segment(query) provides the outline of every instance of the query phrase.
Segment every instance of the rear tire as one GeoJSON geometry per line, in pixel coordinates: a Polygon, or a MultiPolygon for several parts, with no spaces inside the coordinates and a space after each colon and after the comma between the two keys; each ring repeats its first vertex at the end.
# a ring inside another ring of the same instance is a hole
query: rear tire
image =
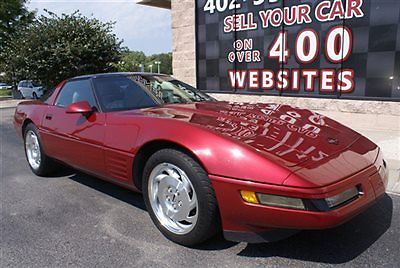
{"type": "Polygon", "coordinates": [[[25,127],[24,132],[24,139],[25,155],[28,163],[33,173],[39,176],[45,176],[49,175],[55,171],[58,165],[50,158],[47,156],[43,150],[42,144],[36,128],[31,122],[25,127]]]}
{"type": "Polygon", "coordinates": [[[145,203],[152,220],[161,233],[170,240],[185,246],[193,246],[202,243],[215,235],[220,229],[219,213],[215,193],[206,172],[196,161],[186,154],[180,151],[172,149],[162,149],[151,156],[147,162],[144,170],[142,186],[145,203]]]}

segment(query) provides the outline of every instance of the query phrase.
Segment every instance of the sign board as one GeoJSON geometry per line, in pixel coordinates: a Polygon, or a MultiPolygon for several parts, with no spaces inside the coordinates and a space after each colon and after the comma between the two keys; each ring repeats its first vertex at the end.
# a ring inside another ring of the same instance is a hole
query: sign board
{"type": "Polygon", "coordinates": [[[400,0],[196,0],[197,75],[198,88],[210,92],[217,92],[298,96],[305,96],[353,99],[400,100],[400,0]]]}

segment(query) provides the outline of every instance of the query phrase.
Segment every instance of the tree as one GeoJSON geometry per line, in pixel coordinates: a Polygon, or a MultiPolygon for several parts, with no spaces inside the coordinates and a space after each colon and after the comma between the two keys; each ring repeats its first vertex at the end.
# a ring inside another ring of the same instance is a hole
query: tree
{"type": "Polygon", "coordinates": [[[121,60],[118,64],[117,67],[119,71],[124,72],[137,72],[141,71],[141,65],[145,65],[147,60],[147,58],[145,54],[141,51],[124,51],[122,54],[121,60]]]}
{"type": "Polygon", "coordinates": [[[35,17],[35,13],[29,11],[25,8],[26,0],[2,0],[0,3],[0,50],[5,46],[7,41],[17,29],[26,26],[33,21],[34,17],[35,17]]]}
{"type": "Polygon", "coordinates": [[[152,65],[153,65],[153,72],[157,72],[157,65],[155,65],[156,60],[157,61],[161,62],[160,67],[160,72],[164,74],[172,74],[172,53],[162,53],[160,54],[155,54],[148,57],[147,62],[147,66],[152,65]]]}
{"type": "Polygon", "coordinates": [[[103,23],[96,19],[83,16],[77,11],[70,15],[62,14],[60,17],[48,11],[48,16],[41,16],[24,29],[18,29],[2,53],[0,57],[4,59],[6,68],[6,72],[10,73],[15,70],[18,79],[31,79],[43,84],[49,88],[54,86],[59,82],[67,78],[83,74],[114,71],[116,63],[120,60],[121,48],[121,43],[112,32],[114,23],[103,23]]]}
{"type": "Polygon", "coordinates": [[[141,51],[124,51],[122,55],[121,61],[116,66],[119,71],[124,72],[136,72],[141,71],[141,65],[143,65],[146,72],[150,72],[150,65],[152,65],[153,72],[157,73],[157,65],[154,63],[157,61],[161,62],[160,67],[160,72],[164,74],[172,74],[172,53],[164,53],[147,56],[141,51]]]}

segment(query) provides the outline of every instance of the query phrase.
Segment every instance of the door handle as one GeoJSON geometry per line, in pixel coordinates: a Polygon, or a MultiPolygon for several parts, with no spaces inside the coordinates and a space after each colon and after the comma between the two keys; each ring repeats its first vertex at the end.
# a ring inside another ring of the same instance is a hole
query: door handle
{"type": "Polygon", "coordinates": [[[45,119],[47,120],[51,120],[53,116],[52,114],[46,114],[45,119]]]}

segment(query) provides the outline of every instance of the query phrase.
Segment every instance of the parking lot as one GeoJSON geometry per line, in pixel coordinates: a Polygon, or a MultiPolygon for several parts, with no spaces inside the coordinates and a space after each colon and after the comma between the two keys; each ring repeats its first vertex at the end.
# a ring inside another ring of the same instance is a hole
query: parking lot
{"type": "Polygon", "coordinates": [[[367,211],[345,224],[337,228],[323,231],[304,231],[286,240],[269,244],[253,244],[228,242],[218,237],[197,248],[186,248],[175,244],[165,239],[153,225],[146,211],[141,195],[86,175],[67,169],[61,170],[57,176],[49,178],[36,177],[29,169],[24,156],[22,142],[16,135],[12,125],[13,108],[0,109],[0,160],[1,179],[0,184],[1,209],[0,224],[0,267],[58,267],[62,266],[87,267],[125,267],[132,266],[177,267],[185,266],[196,267],[213,266],[224,267],[285,266],[303,267],[308,266],[327,266],[336,265],[372,267],[382,266],[396,267],[400,265],[399,253],[400,239],[400,195],[387,195],[367,211]]]}

